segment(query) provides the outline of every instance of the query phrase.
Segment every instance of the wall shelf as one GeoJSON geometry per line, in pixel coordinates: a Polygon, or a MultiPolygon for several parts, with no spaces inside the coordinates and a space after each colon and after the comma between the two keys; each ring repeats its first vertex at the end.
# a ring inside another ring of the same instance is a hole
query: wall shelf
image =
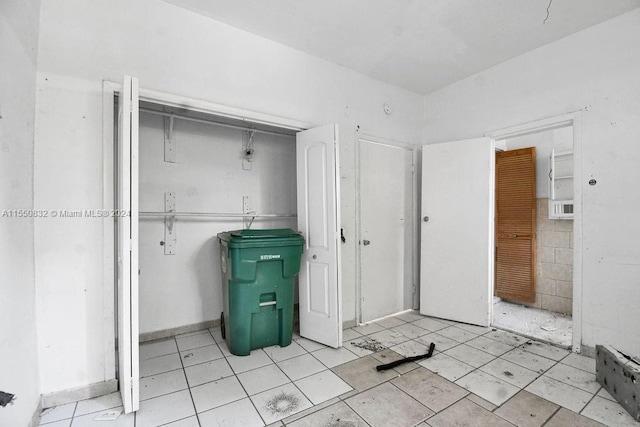
{"type": "Polygon", "coordinates": [[[553,149],[550,156],[549,185],[549,219],[573,219],[573,151],[567,151],[557,152],[553,149]]]}

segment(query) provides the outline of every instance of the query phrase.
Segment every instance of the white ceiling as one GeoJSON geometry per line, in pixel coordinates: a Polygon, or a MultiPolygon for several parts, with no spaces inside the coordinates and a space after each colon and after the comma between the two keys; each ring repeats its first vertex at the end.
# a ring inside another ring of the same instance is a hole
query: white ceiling
{"type": "Polygon", "coordinates": [[[376,79],[422,94],[428,93],[546,44],[639,7],[640,0],[550,0],[495,0],[164,0],[171,3],[235,27],[358,71],[376,79]]]}

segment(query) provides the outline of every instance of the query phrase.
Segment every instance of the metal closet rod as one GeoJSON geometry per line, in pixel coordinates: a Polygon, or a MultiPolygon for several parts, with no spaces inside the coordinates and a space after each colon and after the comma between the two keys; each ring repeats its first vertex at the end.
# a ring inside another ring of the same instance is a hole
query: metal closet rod
{"type": "Polygon", "coordinates": [[[241,130],[245,130],[260,133],[278,136],[294,137],[294,135],[272,131],[270,131],[240,126],[222,123],[213,120],[209,120],[194,118],[178,114],[162,112],[151,109],[140,107],[139,111],[147,112],[148,113],[166,117],[174,117],[190,121],[207,124],[211,124],[223,127],[241,130]]]}
{"type": "Polygon", "coordinates": [[[245,214],[237,213],[221,213],[199,212],[159,212],[141,211],[138,216],[153,217],[168,217],[166,216],[175,217],[218,217],[225,218],[230,217],[253,218],[292,218],[298,216],[295,214],[261,214],[249,213],[245,214]]]}

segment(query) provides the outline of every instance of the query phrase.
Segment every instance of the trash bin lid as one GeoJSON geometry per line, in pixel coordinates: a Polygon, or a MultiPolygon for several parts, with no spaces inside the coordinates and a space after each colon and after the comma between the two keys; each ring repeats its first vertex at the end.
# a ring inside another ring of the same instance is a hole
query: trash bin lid
{"type": "Polygon", "coordinates": [[[245,229],[218,233],[218,238],[222,241],[228,242],[230,247],[247,247],[251,244],[251,247],[262,246],[269,246],[300,245],[304,244],[304,239],[300,233],[288,228],[286,229],[245,229]]]}

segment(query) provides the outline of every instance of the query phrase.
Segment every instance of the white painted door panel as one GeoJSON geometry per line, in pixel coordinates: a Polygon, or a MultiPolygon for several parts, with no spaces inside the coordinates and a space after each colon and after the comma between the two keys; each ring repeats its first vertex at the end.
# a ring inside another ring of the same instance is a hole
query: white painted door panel
{"type": "Polygon", "coordinates": [[[125,76],[122,90],[119,96],[118,131],[118,212],[128,212],[129,216],[117,216],[118,238],[118,348],[119,362],[118,369],[119,383],[125,414],[139,409],[139,364],[138,301],[138,132],[139,128],[138,117],[138,80],[129,76],[125,76]]]}
{"type": "Polygon", "coordinates": [[[413,150],[360,138],[359,142],[360,176],[360,261],[361,321],[366,322],[412,308],[413,304],[413,241],[412,237],[414,217],[413,190],[413,150]]]}
{"type": "Polygon", "coordinates": [[[491,319],[494,266],[494,205],[495,143],[489,138],[474,139],[423,146],[422,163],[421,248],[421,261],[420,312],[426,315],[484,326],[489,326],[491,319]]]}
{"type": "Polygon", "coordinates": [[[300,334],[304,337],[336,348],[342,345],[342,328],[339,229],[339,198],[337,125],[327,125],[298,133],[296,153],[297,159],[297,183],[298,227],[305,239],[305,249],[302,256],[301,269],[299,276],[299,294],[300,334]]]}

